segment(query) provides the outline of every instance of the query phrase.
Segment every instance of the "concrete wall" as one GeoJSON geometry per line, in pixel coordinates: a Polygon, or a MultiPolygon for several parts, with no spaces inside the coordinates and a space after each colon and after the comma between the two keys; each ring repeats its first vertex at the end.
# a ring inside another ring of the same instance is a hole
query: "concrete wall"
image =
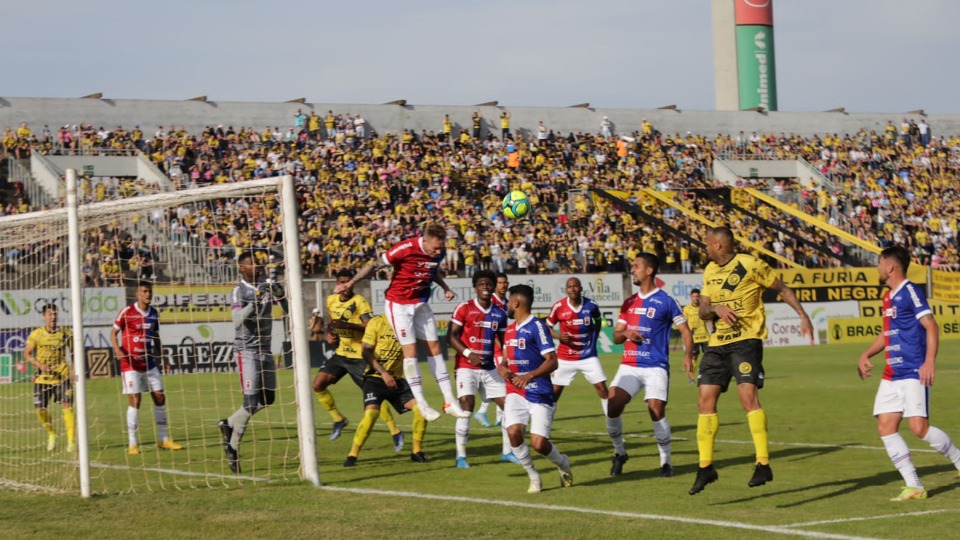
{"type": "Polygon", "coordinates": [[[739,86],[737,66],[736,33],[734,0],[711,0],[714,60],[715,102],[716,109],[722,111],[739,111],[739,86]]]}
{"type": "MultiPolygon", "coordinates": [[[[183,126],[192,133],[217,124],[253,127],[258,130],[276,126],[286,129],[293,126],[293,116],[299,108],[306,114],[315,109],[322,117],[329,109],[337,113],[362,114],[370,128],[382,133],[408,129],[441,131],[444,114],[449,114],[457,126],[469,129],[472,111],[479,111],[485,120],[484,133],[490,128],[499,134],[499,113],[506,109],[512,114],[511,128],[531,132],[541,119],[548,128],[564,133],[575,131],[598,132],[603,116],[609,116],[618,133],[636,131],[646,117],[661,131],[668,134],[690,132],[708,134],[740,132],[817,134],[830,133],[852,133],[862,129],[881,131],[890,119],[897,125],[904,116],[919,119],[917,115],[868,113],[856,114],[837,113],[708,111],[534,107],[488,107],[417,105],[361,105],[316,103],[306,104],[241,102],[34,98],[0,98],[0,127],[15,127],[25,120],[37,134],[45,123],[52,131],[65,124],[87,123],[112,129],[119,125],[129,129],[139,124],[148,139],[159,126],[183,126]]],[[[934,136],[960,133],[960,115],[932,115],[926,118],[934,136]]]]}

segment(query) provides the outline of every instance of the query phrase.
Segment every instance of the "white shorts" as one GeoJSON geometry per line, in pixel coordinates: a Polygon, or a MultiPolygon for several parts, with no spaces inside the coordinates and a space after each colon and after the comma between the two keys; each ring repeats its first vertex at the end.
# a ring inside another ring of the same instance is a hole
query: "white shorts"
{"type": "Polygon", "coordinates": [[[636,396],[643,389],[645,393],[644,400],[656,399],[664,402],[668,402],[669,380],[669,372],[661,367],[640,367],[621,364],[610,386],[619,388],[625,391],[632,397],[636,396]]]}
{"type": "Polygon", "coordinates": [[[384,312],[395,333],[397,339],[401,345],[408,345],[415,344],[417,339],[429,341],[438,341],[435,318],[430,306],[426,301],[415,304],[402,304],[385,300],[384,305],[384,312]]]}
{"type": "Polygon", "coordinates": [[[928,417],[929,403],[929,388],[922,385],[918,379],[909,379],[894,381],[883,379],[880,383],[875,400],[873,415],[876,416],[887,413],[902,413],[902,417],[928,417]]]}
{"type": "Polygon", "coordinates": [[[504,419],[503,424],[507,427],[518,424],[525,425],[529,424],[529,432],[549,439],[551,430],[554,409],[554,405],[531,403],[518,394],[511,393],[506,395],[504,406],[504,419]]]}
{"type": "Polygon", "coordinates": [[[122,372],[123,386],[123,394],[137,394],[145,392],[163,392],[162,378],[159,369],[155,367],[145,372],[141,372],[134,370],[122,372]]]}
{"type": "Polygon", "coordinates": [[[577,373],[583,373],[588,382],[592,384],[596,384],[607,380],[600,361],[598,357],[590,357],[579,360],[558,360],[558,367],[551,375],[551,380],[554,385],[559,386],[569,386],[574,379],[577,373]]]}
{"type": "Polygon", "coordinates": [[[462,368],[456,369],[456,380],[458,397],[478,395],[478,388],[482,401],[487,402],[495,398],[503,398],[506,394],[506,386],[504,381],[499,374],[496,369],[491,370],[462,368]]]}

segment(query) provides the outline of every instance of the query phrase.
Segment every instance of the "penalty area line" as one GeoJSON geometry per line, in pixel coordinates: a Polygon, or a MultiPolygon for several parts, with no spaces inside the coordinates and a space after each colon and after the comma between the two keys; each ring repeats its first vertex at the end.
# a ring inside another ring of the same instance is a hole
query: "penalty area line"
{"type": "Polygon", "coordinates": [[[781,526],[767,526],[742,523],[664,515],[602,510],[568,506],[472,498],[468,497],[427,494],[414,492],[328,486],[324,485],[318,488],[328,491],[381,496],[392,496],[477,504],[482,504],[550,511],[569,512],[635,519],[675,522],[696,525],[703,525],[797,536],[811,538],[846,540],[862,540],[868,537],[862,537],[791,529],[781,526]]]}

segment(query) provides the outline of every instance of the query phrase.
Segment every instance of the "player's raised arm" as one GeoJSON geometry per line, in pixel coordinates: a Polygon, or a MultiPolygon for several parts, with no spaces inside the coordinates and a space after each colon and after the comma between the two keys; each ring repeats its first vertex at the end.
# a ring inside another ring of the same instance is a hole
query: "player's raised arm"
{"type": "Polygon", "coordinates": [[[445,299],[448,301],[452,301],[456,297],[456,293],[447,285],[445,281],[442,277],[438,271],[433,278],[433,282],[438,284],[445,293],[445,299]]]}
{"type": "Polygon", "coordinates": [[[389,266],[386,262],[379,258],[377,258],[369,262],[356,273],[356,274],[349,282],[337,284],[334,289],[334,294],[339,294],[351,289],[360,281],[368,276],[377,269],[389,266]]]}
{"type": "Polygon", "coordinates": [[[814,331],[811,320],[805,311],[801,303],[790,287],[785,284],[779,279],[775,279],[772,284],[768,288],[778,293],[783,301],[795,311],[801,318],[801,336],[807,336],[810,340],[810,344],[814,346],[814,331]]]}

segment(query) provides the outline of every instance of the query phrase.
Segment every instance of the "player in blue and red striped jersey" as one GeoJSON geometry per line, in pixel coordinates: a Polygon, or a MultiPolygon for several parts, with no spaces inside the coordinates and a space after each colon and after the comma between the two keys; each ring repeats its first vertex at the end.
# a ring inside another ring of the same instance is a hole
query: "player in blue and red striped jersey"
{"type": "MultiPolygon", "coordinates": [[[[481,270],[474,274],[472,280],[476,298],[460,303],[453,312],[448,336],[450,345],[456,352],[456,378],[460,406],[464,411],[473,412],[478,391],[485,402],[493,401],[502,409],[506,392],[504,381],[497,371],[496,349],[502,350],[503,335],[507,325],[507,315],[504,309],[493,304],[492,297],[496,276],[490,270],[481,270]]],[[[466,456],[466,445],[469,438],[470,416],[456,419],[456,468],[469,468],[466,456]]],[[[503,446],[501,455],[505,456],[512,451],[505,427],[502,432],[503,446]]]]}
{"type": "Polygon", "coordinates": [[[858,371],[861,378],[870,377],[873,366],[869,358],[885,350],[885,367],[874,405],[874,415],[878,420],[878,430],[889,456],[906,483],[899,496],[890,500],[901,501],[926,498],[927,494],[912,462],[908,446],[898,431],[901,419],[907,418],[911,432],[950,459],[960,470],[960,452],[946,433],[929,423],[929,406],[930,388],[934,382],[936,357],[939,344],[939,328],[922,289],[907,279],[906,275],[910,262],[909,250],[901,246],[890,246],[881,252],[878,265],[880,282],[890,288],[883,296],[883,331],[859,358],[858,371]]]}
{"type": "Polygon", "coordinates": [[[674,324],[680,330],[686,352],[683,361],[683,368],[689,374],[693,369],[693,342],[692,335],[681,308],[675,299],[656,286],[655,278],[659,268],[659,259],[651,253],[641,253],[634,259],[631,270],[634,284],[639,286],[639,291],[624,301],[612,336],[615,344],[624,344],[623,358],[611,385],[607,417],[607,430],[615,449],[610,476],[619,476],[628,457],[624,447],[622,412],[633,397],[643,389],[660,455],[660,477],[673,477],[671,458],[671,432],[665,413],[669,387],[669,346],[671,329],[674,324]]]}
{"type": "Polygon", "coordinates": [[[157,309],[152,306],[152,284],[144,281],[139,283],[136,292],[137,301],[122,309],[115,320],[111,333],[111,341],[115,355],[120,363],[124,394],[128,395],[127,423],[128,431],[128,455],[140,455],[138,437],[138,419],[142,392],[149,392],[154,402],[154,413],[158,435],[158,446],[164,449],[179,450],[183,447],[175,442],[168,436],[165,399],[160,368],[160,358],[159,317],[157,309]]]}
{"type": "MultiPolygon", "coordinates": [[[[509,288],[509,278],[506,273],[501,272],[496,274],[496,282],[494,291],[491,300],[494,305],[506,310],[506,304],[507,292],[509,288]]],[[[492,427],[487,417],[487,412],[490,402],[485,400],[474,414],[473,418],[479,422],[485,427],[492,427]]],[[[503,415],[502,407],[497,406],[495,425],[502,425],[503,415]]],[[[502,347],[497,347],[494,352],[494,360],[496,364],[499,364],[502,358],[502,347]]],[[[504,452],[502,456],[503,461],[507,461],[517,463],[515,456],[510,452],[504,452]]]]}
{"type": "Polygon", "coordinates": [[[436,420],[440,416],[428,403],[423,393],[420,371],[417,362],[416,340],[425,341],[429,352],[428,363],[437,381],[445,400],[443,411],[458,418],[469,417],[459,406],[453,393],[449,375],[442,356],[433,312],[428,302],[431,295],[432,283],[437,283],[444,291],[446,300],[453,300],[455,294],[447,285],[438,272],[440,262],[444,260],[445,252],[446,229],[440,224],[432,223],[424,227],[423,236],[403,240],[384,253],[379,262],[373,261],[362,268],[349,282],[336,284],[334,295],[348,290],[378,267],[392,266],[394,270],[390,284],[385,293],[384,312],[403,350],[403,365],[405,377],[417,402],[422,415],[429,421],[436,420]]]}
{"type": "Polygon", "coordinates": [[[556,446],[549,440],[555,401],[550,375],[557,365],[554,343],[544,322],[530,313],[535,293],[529,285],[515,285],[508,290],[507,315],[515,321],[508,326],[504,337],[505,343],[504,361],[498,367],[498,371],[507,383],[507,395],[505,399],[504,416],[513,452],[529,475],[530,481],[528,493],[538,493],[541,489],[541,479],[533,463],[529,448],[524,442],[526,424],[530,423],[530,446],[557,466],[561,476],[561,487],[572,487],[573,480],[568,457],[560,453],[556,446]]]}
{"type": "Polygon", "coordinates": [[[560,344],[557,351],[558,367],[551,377],[556,399],[559,400],[564,388],[571,384],[577,373],[583,373],[585,377],[595,388],[601,400],[602,409],[606,415],[608,391],[606,383],[607,379],[598,357],[597,342],[602,323],[599,306],[593,300],[582,296],[583,287],[581,281],[574,276],[566,280],[565,289],[567,297],[556,302],[552,307],[546,321],[553,337],[559,340],[560,344]],[[559,332],[553,328],[559,324],[559,332]]]}

